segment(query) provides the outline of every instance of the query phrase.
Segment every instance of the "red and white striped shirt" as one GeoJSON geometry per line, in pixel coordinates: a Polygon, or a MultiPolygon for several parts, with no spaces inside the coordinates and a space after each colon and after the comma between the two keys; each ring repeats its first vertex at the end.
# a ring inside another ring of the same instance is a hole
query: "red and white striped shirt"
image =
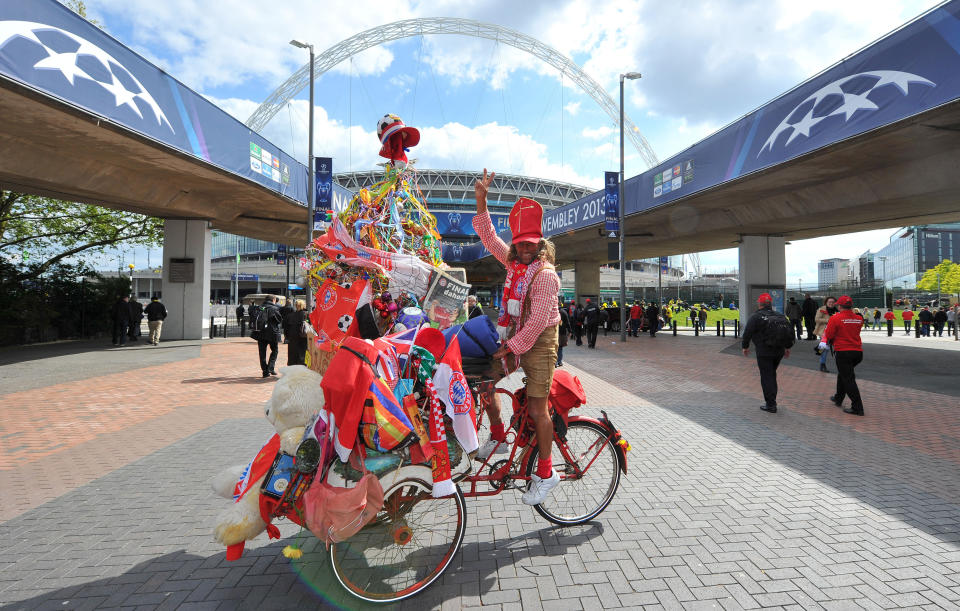
{"type": "MultiPolygon", "coordinates": [[[[529,287],[527,291],[530,301],[530,311],[522,326],[518,328],[516,334],[505,343],[513,354],[520,355],[528,351],[547,327],[559,324],[560,320],[558,301],[560,289],[560,279],[552,268],[545,269],[541,274],[536,274],[544,265],[543,260],[537,259],[528,266],[524,283],[529,287]],[[536,275],[534,282],[529,281],[536,275]]],[[[499,262],[506,267],[508,263],[509,246],[497,235],[488,212],[474,216],[473,225],[483,244],[499,262]]]]}

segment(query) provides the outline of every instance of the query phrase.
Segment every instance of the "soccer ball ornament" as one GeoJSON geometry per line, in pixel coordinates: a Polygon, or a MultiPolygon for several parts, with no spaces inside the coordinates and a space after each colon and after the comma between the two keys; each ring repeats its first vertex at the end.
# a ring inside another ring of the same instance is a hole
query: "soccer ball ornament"
{"type": "Polygon", "coordinates": [[[338,329],[343,333],[347,333],[348,330],[354,319],[354,317],[350,315],[345,314],[338,319],[337,324],[338,329]]]}
{"type": "MultiPolygon", "coordinates": [[[[399,123],[402,127],[403,121],[399,116],[388,113],[378,121],[377,128],[377,135],[382,144],[385,140],[384,133],[392,126],[399,123]]],[[[387,137],[389,137],[388,133],[387,137]]]]}

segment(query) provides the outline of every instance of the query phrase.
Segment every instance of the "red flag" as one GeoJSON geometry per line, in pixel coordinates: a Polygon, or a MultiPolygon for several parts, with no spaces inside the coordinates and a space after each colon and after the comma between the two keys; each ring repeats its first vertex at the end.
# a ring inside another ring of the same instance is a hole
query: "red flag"
{"type": "Polygon", "coordinates": [[[356,327],[356,311],[360,297],[367,283],[365,280],[357,281],[347,286],[341,286],[331,280],[327,280],[316,293],[314,310],[310,315],[310,320],[317,333],[317,346],[326,351],[333,351],[348,335],[352,335],[356,327]]]}

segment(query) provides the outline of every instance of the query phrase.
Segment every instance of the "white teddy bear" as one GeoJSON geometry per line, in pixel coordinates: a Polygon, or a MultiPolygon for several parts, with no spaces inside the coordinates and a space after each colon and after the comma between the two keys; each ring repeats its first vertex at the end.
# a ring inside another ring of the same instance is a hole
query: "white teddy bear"
{"type": "MultiPolygon", "coordinates": [[[[325,405],[321,386],[322,376],[301,364],[280,369],[282,375],[276,384],[271,397],[265,407],[265,415],[274,427],[279,437],[279,450],[293,456],[303,436],[306,422],[325,405]]],[[[267,523],[262,519],[260,511],[260,489],[263,479],[263,475],[244,488],[239,499],[219,515],[214,532],[215,540],[228,547],[235,546],[255,537],[267,529],[267,523]]],[[[246,470],[251,468],[252,463],[228,468],[216,476],[211,483],[215,493],[232,500],[237,485],[246,470]]],[[[272,462],[272,455],[267,459],[272,462]]],[[[228,549],[229,560],[231,555],[228,549]]]]}

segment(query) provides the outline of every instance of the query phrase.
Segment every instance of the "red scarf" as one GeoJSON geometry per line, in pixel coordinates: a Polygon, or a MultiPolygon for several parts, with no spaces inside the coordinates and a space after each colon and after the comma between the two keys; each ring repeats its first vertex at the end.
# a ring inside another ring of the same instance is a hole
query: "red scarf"
{"type": "MultiPolygon", "coordinates": [[[[511,300],[515,300],[518,308],[522,303],[527,288],[525,278],[529,266],[520,263],[515,260],[508,264],[506,280],[504,286],[501,309],[501,312],[497,322],[498,327],[508,328],[513,320],[513,315],[509,314],[508,305],[511,300]]],[[[519,320],[519,309],[517,316],[519,320]]]]}

